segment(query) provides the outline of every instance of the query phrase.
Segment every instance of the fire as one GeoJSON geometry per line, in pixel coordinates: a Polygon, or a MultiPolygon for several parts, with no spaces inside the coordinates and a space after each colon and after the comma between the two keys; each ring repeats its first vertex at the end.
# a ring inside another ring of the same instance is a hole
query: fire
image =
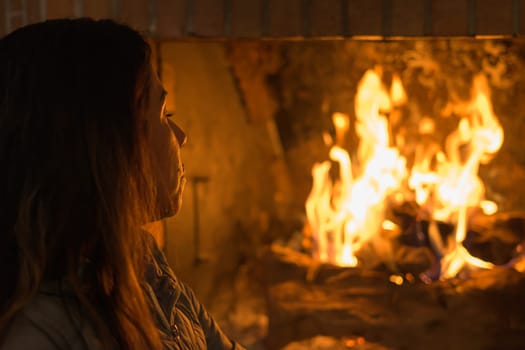
{"type": "MultiPolygon", "coordinates": [[[[355,100],[355,132],[360,140],[354,160],[344,148],[346,134],[350,128],[349,116],[341,113],[334,113],[333,120],[336,132],[335,144],[330,147],[329,160],[314,164],[312,169],[313,185],[306,202],[306,211],[316,249],[314,253],[320,261],[345,266],[357,266],[360,262],[356,254],[365,246],[372,246],[377,250],[389,251],[387,240],[382,236],[384,232],[398,229],[394,223],[384,219],[388,196],[399,199],[406,186],[412,192],[416,203],[430,216],[429,235],[432,246],[441,260],[441,278],[454,277],[465,268],[493,268],[492,264],[472,256],[464,246],[469,208],[479,207],[489,215],[497,212],[497,205],[484,199],[485,188],[478,174],[479,165],[487,163],[500,148],[503,142],[503,130],[493,110],[487,78],[480,74],[473,79],[471,99],[468,103],[447,106],[461,117],[457,127],[445,140],[443,150],[441,145],[430,142],[418,144],[415,152],[413,166],[407,170],[407,161],[393,144],[387,114],[407,103],[407,96],[400,78],[395,74],[389,90],[383,85],[381,69],[366,71],[359,83],[355,100]],[[436,220],[455,224],[455,233],[450,242],[442,242],[436,220]],[[338,175],[334,181],[330,169],[335,162],[338,166],[338,175]]],[[[422,117],[419,126],[421,136],[433,134],[435,128],[434,120],[428,117],[422,117]]],[[[325,140],[335,142],[326,136],[325,140]]]]}
{"type": "MultiPolygon", "coordinates": [[[[380,78],[380,73],[372,70],[365,74],[359,85],[355,108],[356,116],[356,131],[361,140],[358,151],[357,162],[354,167],[348,152],[337,144],[330,149],[329,156],[331,160],[339,164],[339,178],[333,182],[330,176],[331,161],[315,164],[312,170],[313,182],[312,190],[306,202],[306,211],[313,235],[317,245],[316,255],[321,261],[346,266],[356,266],[358,261],[354,253],[376,238],[383,222],[386,197],[399,187],[405,175],[405,160],[395,148],[390,147],[390,136],[387,117],[383,114],[391,108],[391,100],[380,78]]],[[[342,144],[349,125],[349,117],[341,113],[336,113],[333,117],[338,142],[342,144]]]]}
{"type": "Polygon", "coordinates": [[[442,208],[434,213],[434,218],[456,220],[455,240],[441,253],[445,254],[441,262],[441,279],[455,277],[464,267],[477,268],[492,268],[493,264],[474,257],[464,248],[463,243],[466,237],[467,225],[467,211],[469,207],[481,206],[484,198],[484,186],[477,174],[480,164],[488,161],[500,148],[503,142],[503,130],[493,111],[490,99],[490,92],[486,78],[480,74],[474,79],[471,103],[467,107],[465,116],[462,118],[456,131],[447,138],[447,157],[443,165],[443,170],[436,185],[436,201],[442,208]],[[461,158],[461,148],[467,150],[467,155],[461,158]]]}

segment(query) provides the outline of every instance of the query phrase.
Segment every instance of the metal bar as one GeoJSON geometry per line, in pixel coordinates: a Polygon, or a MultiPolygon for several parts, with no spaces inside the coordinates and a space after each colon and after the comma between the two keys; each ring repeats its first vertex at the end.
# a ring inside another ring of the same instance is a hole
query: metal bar
{"type": "Polygon", "coordinates": [[[341,10],[342,14],[341,19],[341,27],[342,25],[341,32],[344,38],[345,37],[349,37],[350,35],[350,31],[349,24],[350,26],[349,19],[349,1],[347,0],[341,0],[341,10]]]}
{"type": "Polygon", "coordinates": [[[425,0],[424,5],[424,17],[423,34],[424,36],[428,36],[432,35],[432,21],[433,23],[432,14],[432,0],[425,0]]]}
{"type": "Polygon", "coordinates": [[[84,1],[82,0],[74,0],[73,7],[74,5],[74,13],[75,17],[83,17],[84,11],[84,1]]]}
{"type": "Polygon", "coordinates": [[[193,196],[193,230],[194,252],[194,265],[198,265],[204,263],[208,260],[204,255],[202,251],[201,244],[200,216],[199,187],[200,184],[208,182],[209,178],[205,176],[194,176],[190,178],[192,184],[193,196]]]}
{"type": "Polygon", "coordinates": [[[392,34],[392,0],[383,0],[382,5],[382,35],[386,37],[391,36],[392,34]]]}
{"type": "Polygon", "coordinates": [[[157,32],[157,21],[158,5],[157,0],[149,0],[149,8],[148,6],[149,13],[149,17],[150,21],[149,26],[149,31],[150,35],[155,36],[157,32]]]}
{"type": "Polygon", "coordinates": [[[223,11],[224,31],[224,35],[229,38],[232,34],[232,15],[233,17],[232,10],[232,4],[231,0],[224,0],[223,5],[223,11]]]}
{"type": "Polygon", "coordinates": [[[47,0],[40,0],[39,4],[40,10],[40,17],[41,21],[43,21],[47,19],[47,0]]]}
{"type": "Polygon", "coordinates": [[[269,36],[270,32],[270,6],[269,1],[271,0],[262,0],[261,22],[262,30],[262,36],[269,36]]]}
{"type": "Polygon", "coordinates": [[[120,0],[112,0],[112,7],[113,17],[114,19],[118,19],[120,16],[120,0]]]}
{"type": "Polygon", "coordinates": [[[9,11],[7,12],[7,16],[10,18],[22,17],[23,15],[23,11],[19,10],[15,11],[9,11]]]}
{"type": "Polygon", "coordinates": [[[513,0],[512,11],[513,30],[513,34],[517,36],[520,32],[520,10],[521,12],[520,0],[513,0]]]}
{"type": "Polygon", "coordinates": [[[19,18],[22,26],[27,24],[27,5],[26,0],[20,0],[18,3],[19,7],[18,8],[12,4],[10,0],[4,0],[5,14],[5,27],[6,33],[8,33],[15,29],[13,25],[12,20],[16,18],[19,18]]]}
{"type": "Polygon", "coordinates": [[[194,0],[187,0],[186,9],[186,14],[185,31],[187,35],[193,35],[194,33],[194,23],[195,5],[194,0]]]}
{"type": "Polygon", "coordinates": [[[7,34],[11,31],[10,28],[10,20],[9,16],[10,6],[10,1],[8,0],[4,0],[4,7],[5,13],[4,17],[5,21],[5,33],[7,34]]]}
{"type": "Polygon", "coordinates": [[[311,20],[311,0],[302,0],[301,3],[301,15],[302,33],[303,37],[311,37],[312,35],[311,20]]]}
{"type": "Polygon", "coordinates": [[[21,11],[9,11],[11,12],[7,12],[7,17],[10,19],[16,18],[20,18],[23,17],[23,12],[21,11]]]}
{"type": "Polygon", "coordinates": [[[468,3],[468,34],[472,36],[476,36],[476,0],[469,0],[468,3]]]}
{"type": "Polygon", "coordinates": [[[21,4],[22,10],[21,8],[22,16],[22,21],[23,25],[26,25],[28,23],[27,8],[27,0],[21,0],[21,4]]]}

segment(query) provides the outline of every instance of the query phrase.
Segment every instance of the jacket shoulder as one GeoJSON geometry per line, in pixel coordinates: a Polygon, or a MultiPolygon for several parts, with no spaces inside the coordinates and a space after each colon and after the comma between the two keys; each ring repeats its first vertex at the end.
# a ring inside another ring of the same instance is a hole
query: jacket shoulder
{"type": "Polygon", "coordinates": [[[59,296],[38,293],[28,305],[22,309],[11,323],[3,342],[0,346],[0,350],[12,350],[25,349],[46,350],[50,349],[57,350],[67,349],[74,350],[100,349],[100,344],[88,322],[82,316],[80,310],[69,300],[59,296]]]}
{"type": "Polygon", "coordinates": [[[23,313],[19,313],[11,323],[10,327],[3,341],[0,345],[0,350],[23,350],[27,349],[44,350],[56,350],[60,348],[47,333],[23,313]]]}

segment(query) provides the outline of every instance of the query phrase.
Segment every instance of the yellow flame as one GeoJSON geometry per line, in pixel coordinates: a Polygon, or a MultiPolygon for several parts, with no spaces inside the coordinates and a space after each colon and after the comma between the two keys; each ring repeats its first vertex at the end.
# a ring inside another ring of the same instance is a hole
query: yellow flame
{"type": "Polygon", "coordinates": [[[426,135],[434,133],[435,129],[435,121],[428,117],[423,117],[419,123],[418,128],[419,133],[423,135],[428,134],[426,135]]]}
{"type": "Polygon", "coordinates": [[[382,224],[382,228],[385,230],[392,231],[396,230],[398,227],[399,226],[395,223],[389,220],[384,220],[382,224]]]}
{"type": "Polygon", "coordinates": [[[455,214],[457,218],[456,223],[455,242],[442,259],[441,274],[442,279],[454,277],[466,266],[489,269],[495,265],[472,256],[463,245],[466,235],[467,207],[484,206],[488,209],[497,210],[496,206],[488,207],[488,202],[482,202],[485,190],[482,182],[478,175],[479,164],[482,163],[499,150],[503,141],[503,130],[493,110],[490,100],[490,91],[486,78],[482,75],[477,75],[473,81],[472,100],[468,106],[467,115],[462,118],[456,132],[450,136],[447,145],[447,149],[450,161],[447,174],[443,174],[443,179],[438,185],[437,193],[442,206],[446,207],[449,214],[455,214]],[[467,149],[467,155],[465,160],[461,161],[460,148],[467,149]]]}
{"type": "Polygon", "coordinates": [[[498,206],[495,202],[487,200],[482,200],[480,203],[480,207],[485,215],[491,215],[495,214],[498,210],[498,206]]]}
{"type": "Polygon", "coordinates": [[[350,124],[348,115],[341,113],[337,112],[333,114],[332,119],[333,123],[335,127],[336,135],[336,143],[341,146],[343,146],[346,133],[348,132],[350,124]]]}
{"type": "MultiPolygon", "coordinates": [[[[359,82],[355,102],[355,131],[360,140],[355,159],[343,148],[345,136],[350,129],[349,116],[342,113],[335,113],[332,118],[336,132],[336,140],[329,153],[330,161],[315,164],[312,169],[313,185],[306,202],[306,211],[316,249],[315,254],[321,261],[346,266],[355,266],[359,263],[356,254],[366,244],[371,242],[377,251],[387,251],[384,246],[386,240],[377,238],[380,233],[399,230],[396,224],[384,218],[387,195],[391,195],[397,202],[401,201],[400,190],[405,181],[414,194],[415,201],[431,214],[429,235],[432,246],[442,257],[442,278],[455,277],[464,267],[493,268],[492,264],[472,256],[463,245],[467,230],[467,210],[471,207],[480,207],[488,215],[497,212],[497,204],[484,200],[485,189],[478,175],[479,164],[489,161],[503,143],[503,130],[493,111],[487,79],[481,74],[473,79],[471,100],[467,103],[448,106],[461,116],[457,127],[445,140],[444,149],[429,137],[435,131],[435,122],[429,117],[422,118],[418,130],[421,136],[427,140],[416,145],[413,166],[408,173],[405,159],[391,143],[390,127],[386,116],[393,106],[400,106],[408,101],[400,77],[394,74],[389,94],[382,83],[380,67],[365,73],[359,82]],[[454,238],[447,244],[442,241],[437,220],[455,224],[454,238]],[[332,161],[339,164],[339,173],[337,180],[331,180],[330,171],[332,161]]],[[[390,279],[394,283],[404,282],[395,275],[390,279]]],[[[326,134],[324,140],[331,141],[326,134]]]]}
{"type": "Polygon", "coordinates": [[[327,146],[331,145],[333,142],[332,136],[327,132],[323,132],[322,136],[324,144],[327,146]]]}
{"type": "Polygon", "coordinates": [[[357,160],[357,174],[353,173],[352,161],[347,151],[339,146],[349,128],[349,119],[347,115],[338,112],[332,116],[336,131],[337,144],[332,147],[329,154],[331,161],[339,163],[339,178],[333,182],[329,175],[330,162],[318,163],[312,168],[313,184],[312,189],[306,203],[307,215],[316,245],[316,255],[322,261],[347,266],[354,266],[358,263],[355,253],[378,233],[383,222],[384,200],[389,193],[398,188],[405,172],[405,161],[394,148],[389,147],[390,139],[388,121],[383,113],[391,108],[390,99],[377,72],[370,69],[359,83],[355,107],[357,124],[356,131],[360,138],[357,160]]]}
{"type": "Polygon", "coordinates": [[[394,73],[393,77],[390,94],[392,102],[395,106],[399,106],[404,105],[407,101],[407,96],[400,78],[399,75],[395,74],[394,73]]]}

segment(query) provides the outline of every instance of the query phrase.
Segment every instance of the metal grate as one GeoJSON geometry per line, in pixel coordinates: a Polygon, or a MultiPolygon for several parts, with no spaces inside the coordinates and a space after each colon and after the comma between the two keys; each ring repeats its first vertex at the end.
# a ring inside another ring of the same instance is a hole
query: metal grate
{"type": "MultiPolygon", "coordinates": [[[[280,38],[296,37],[311,38],[321,37],[354,38],[377,38],[455,36],[483,37],[492,35],[521,36],[525,35],[525,26],[522,19],[524,0],[502,0],[489,2],[485,0],[345,0],[307,0],[293,1],[294,5],[288,6],[290,23],[300,23],[300,28],[293,28],[291,36],[289,26],[283,26],[280,20],[274,23],[273,18],[279,15],[281,0],[161,0],[137,0],[129,3],[147,4],[149,9],[123,19],[122,10],[125,6],[129,11],[128,0],[98,0],[99,4],[106,5],[110,12],[105,15],[118,20],[129,20],[129,25],[137,27],[153,36],[159,36],[165,38],[235,38],[239,37],[280,38]],[[245,34],[242,29],[231,32],[244,14],[251,19],[252,24],[245,34]],[[203,16],[223,17],[222,25],[211,29],[202,23],[209,23],[203,16]],[[246,11],[247,3],[252,3],[254,11],[246,11]],[[165,29],[171,26],[181,28],[175,31],[165,29]],[[222,14],[212,13],[221,7],[222,14]],[[494,11],[493,21],[487,20],[494,11]],[[178,9],[179,13],[174,13],[174,8],[178,9]],[[320,8],[324,11],[314,10],[320,8]]],[[[10,32],[18,27],[36,19],[45,20],[60,6],[68,6],[57,13],[70,13],[75,17],[92,16],[86,6],[92,0],[72,0],[65,2],[50,0],[0,0],[0,6],[6,11],[0,11],[4,24],[0,31],[10,32]]]]}

